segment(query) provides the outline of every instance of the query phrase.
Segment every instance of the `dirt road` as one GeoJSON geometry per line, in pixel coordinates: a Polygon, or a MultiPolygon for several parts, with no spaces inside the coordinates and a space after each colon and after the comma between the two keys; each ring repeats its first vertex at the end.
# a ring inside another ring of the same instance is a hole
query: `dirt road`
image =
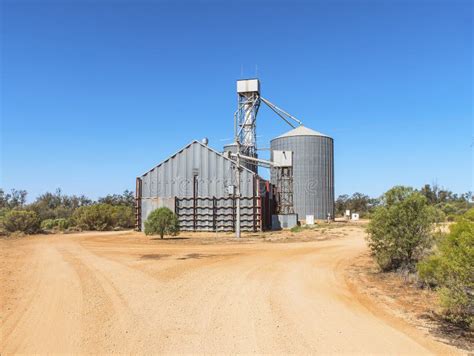
{"type": "Polygon", "coordinates": [[[136,233],[106,233],[48,236],[1,242],[1,297],[2,304],[0,353],[300,353],[379,353],[416,354],[453,352],[445,346],[428,339],[373,312],[345,282],[344,271],[353,258],[365,249],[362,229],[346,230],[345,236],[323,241],[285,243],[251,242],[204,243],[190,239],[167,241],[153,240],[136,233]]]}

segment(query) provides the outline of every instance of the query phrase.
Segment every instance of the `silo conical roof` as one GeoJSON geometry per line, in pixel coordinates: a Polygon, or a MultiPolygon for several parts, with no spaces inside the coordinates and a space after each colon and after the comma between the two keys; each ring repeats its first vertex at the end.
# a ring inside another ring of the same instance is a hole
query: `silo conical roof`
{"type": "Polygon", "coordinates": [[[275,138],[280,138],[296,136],[318,136],[329,137],[329,136],[313,130],[306,127],[302,125],[301,125],[275,138]]]}

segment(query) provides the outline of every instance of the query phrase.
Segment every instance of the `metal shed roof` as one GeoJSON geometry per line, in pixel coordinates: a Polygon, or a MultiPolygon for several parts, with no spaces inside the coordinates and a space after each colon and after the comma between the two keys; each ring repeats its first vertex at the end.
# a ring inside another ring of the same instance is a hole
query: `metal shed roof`
{"type": "MultiPolygon", "coordinates": [[[[170,156],[166,159],[146,172],[141,175],[141,177],[145,176],[147,174],[171,159],[177,155],[182,152],[195,143],[196,143],[209,150],[229,161],[234,165],[236,165],[236,162],[229,158],[225,156],[221,153],[204,144],[198,140],[193,140],[188,144],[178,151],[170,156]]],[[[242,166],[242,169],[247,171],[253,174],[253,175],[257,175],[256,173],[252,171],[247,168],[242,166]]]]}

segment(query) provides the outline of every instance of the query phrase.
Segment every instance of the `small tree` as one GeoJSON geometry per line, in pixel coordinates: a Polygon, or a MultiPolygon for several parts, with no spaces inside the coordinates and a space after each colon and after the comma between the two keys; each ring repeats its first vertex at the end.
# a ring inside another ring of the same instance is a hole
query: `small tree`
{"type": "Polygon", "coordinates": [[[383,205],[376,209],[368,228],[368,244],[378,264],[383,271],[393,270],[401,268],[413,271],[416,264],[425,254],[433,242],[432,234],[432,226],[435,219],[434,208],[428,205],[427,198],[407,187],[394,187],[383,196],[383,205]]]}
{"type": "Polygon", "coordinates": [[[117,194],[109,195],[99,198],[98,201],[100,203],[108,204],[116,206],[119,205],[128,206],[133,209],[135,206],[135,196],[133,192],[126,189],[122,195],[117,194]]]}
{"type": "Polygon", "coordinates": [[[179,226],[177,217],[171,210],[165,207],[163,207],[155,210],[150,214],[145,222],[145,234],[150,235],[159,234],[162,239],[165,234],[174,235],[178,234],[179,230],[179,226]]]}
{"type": "Polygon", "coordinates": [[[5,193],[3,189],[1,187],[0,190],[0,208],[16,209],[23,208],[26,202],[27,191],[23,190],[19,190],[13,189],[12,188],[11,193],[5,193]]]}

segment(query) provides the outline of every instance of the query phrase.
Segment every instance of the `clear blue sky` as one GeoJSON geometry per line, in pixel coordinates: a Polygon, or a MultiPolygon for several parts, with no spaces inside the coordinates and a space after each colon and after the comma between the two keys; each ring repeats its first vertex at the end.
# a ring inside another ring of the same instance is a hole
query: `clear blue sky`
{"type": "MultiPolygon", "coordinates": [[[[1,187],[27,189],[31,199],[41,193],[61,187],[65,193],[96,197],[134,188],[135,178],[192,140],[209,137],[211,146],[219,150],[232,134],[233,113],[236,108],[235,79],[253,76],[257,73],[262,83],[262,95],[299,118],[309,127],[335,138],[336,194],[362,192],[375,196],[396,184],[416,186],[435,182],[456,192],[473,191],[472,42],[473,9],[470,1],[393,1],[229,2],[91,1],[12,1],[2,1],[1,126],[1,187]]],[[[259,146],[267,146],[270,139],[289,128],[267,108],[263,106],[258,118],[259,146]]]]}

